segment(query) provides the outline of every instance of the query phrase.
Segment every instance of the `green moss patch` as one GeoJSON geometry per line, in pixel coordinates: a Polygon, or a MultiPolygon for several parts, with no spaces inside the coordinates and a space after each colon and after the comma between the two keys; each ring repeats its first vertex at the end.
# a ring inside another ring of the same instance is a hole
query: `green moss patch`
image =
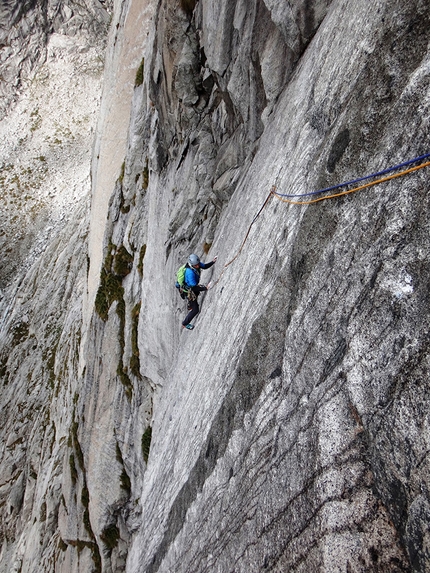
{"type": "Polygon", "coordinates": [[[119,300],[123,295],[124,290],[122,286],[120,277],[115,276],[113,273],[108,272],[103,268],[101,272],[100,284],[95,301],[95,307],[97,312],[102,319],[102,320],[107,321],[109,310],[114,301],[119,300]]]}
{"type": "Polygon", "coordinates": [[[125,468],[123,458],[118,443],[116,445],[116,457],[117,461],[121,464],[123,468],[122,471],[120,478],[120,487],[126,491],[128,495],[130,495],[131,489],[131,482],[129,476],[126,471],[125,468]]]}
{"type": "Polygon", "coordinates": [[[39,520],[40,522],[44,522],[46,521],[47,513],[47,506],[46,501],[43,501],[41,505],[40,510],[39,520]]]}
{"type": "Polygon", "coordinates": [[[149,462],[148,461],[149,454],[152,436],[152,428],[150,425],[145,431],[142,436],[141,444],[142,448],[142,453],[145,463],[149,462]]]}
{"type": "Polygon", "coordinates": [[[71,478],[73,486],[75,484],[76,484],[78,476],[75,462],[75,458],[73,453],[71,453],[69,457],[69,463],[71,478]]]}
{"type": "Polygon", "coordinates": [[[114,549],[117,545],[120,537],[120,533],[118,528],[114,523],[104,528],[100,535],[100,537],[103,542],[109,550],[114,549]]]}
{"type": "Polygon", "coordinates": [[[137,269],[140,275],[143,276],[143,260],[145,256],[146,252],[146,244],[143,244],[140,250],[139,256],[139,260],[137,269]]]}
{"type": "Polygon", "coordinates": [[[143,84],[144,76],[144,58],[142,58],[141,62],[138,69],[136,73],[135,82],[135,87],[137,87],[143,84]]]}
{"type": "Polygon", "coordinates": [[[131,272],[133,264],[133,255],[128,252],[126,248],[122,245],[114,255],[113,267],[113,271],[116,276],[122,278],[126,276],[131,272]]]}
{"type": "Polygon", "coordinates": [[[125,172],[125,162],[124,160],[121,166],[121,170],[120,172],[119,179],[120,183],[122,184],[124,178],[125,172]]]}
{"type": "Polygon", "coordinates": [[[145,190],[148,188],[149,182],[149,173],[148,162],[148,158],[146,158],[146,161],[145,166],[142,173],[142,189],[145,190]]]}
{"type": "Polygon", "coordinates": [[[101,271],[100,282],[99,288],[96,295],[95,304],[96,311],[103,320],[107,320],[109,310],[113,302],[123,300],[124,290],[122,286],[122,279],[131,272],[133,263],[133,255],[129,253],[123,245],[118,248],[112,243],[110,243],[103,267],[101,271]]]}
{"type": "Polygon", "coordinates": [[[131,400],[133,391],[133,386],[130,378],[128,375],[127,371],[124,367],[122,358],[118,365],[117,370],[117,374],[120,380],[124,387],[125,391],[126,394],[129,400],[131,400]]]}
{"type": "Polygon", "coordinates": [[[139,302],[133,309],[131,315],[132,322],[131,337],[131,342],[132,354],[130,360],[130,370],[134,376],[141,380],[140,367],[140,357],[138,343],[138,324],[141,305],[139,302]]]}

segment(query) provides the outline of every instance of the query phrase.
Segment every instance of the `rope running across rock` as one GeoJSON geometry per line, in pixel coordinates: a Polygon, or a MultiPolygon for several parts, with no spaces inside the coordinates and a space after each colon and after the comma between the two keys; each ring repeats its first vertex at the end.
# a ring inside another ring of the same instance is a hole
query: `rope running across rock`
{"type": "Polygon", "coordinates": [[[271,197],[273,197],[283,202],[295,205],[307,205],[353,193],[403,176],[419,170],[430,165],[430,161],[425,162],[417,166],[409,168],[398,173],[384,177],[380,176],[417,162],[430,157],[430,152],[415,158],[375,173],[330,187],[323,189],[302,194],[281,194],[276,191],[276,185],[272,186],[271,190],[249,226],[244,239],[237,253],[229,262],[225,264],[219,278],[212,284],[211,289],[220,281],[226,268],[234,262],[240,254],[247,240],[252,227],[262,212],[269,202],[271,197]],[[380,177],[378,179],[341,192],[320,197],[304,201],[293,201],[294,198],[313,196],[325,193],[361,182],[375,177],[380,177]]]}

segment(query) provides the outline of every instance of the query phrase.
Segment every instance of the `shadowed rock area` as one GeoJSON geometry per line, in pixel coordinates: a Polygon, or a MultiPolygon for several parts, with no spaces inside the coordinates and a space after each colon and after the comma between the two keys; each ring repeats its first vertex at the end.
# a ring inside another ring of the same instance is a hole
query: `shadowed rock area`
{"type": "MultiPolygon", "coordinates": [[[[301,195],[373,173],[429,152],[429,11],[425,0],[276,2],[269,0],[160,0],[146,5],[152,21],[134,86],[125,158],[118,175],[102,187],[92,180],[92,214],[76,213],[61,237],[1,302],[2,427],[7,437],[1,452],[2,547],[0,571],[43,571],[125,573],[374,572],[425,572],[429,570],[429,294],[429,166],[351,194],[309,204],[292,204],[267,196],[274,185],[280,194],[301,195]],[[218,254],[216,265],[202,273],[202,283],[212,280],[214,286],[200,297],[201,312],[191,333],[180,328],[187,308],[174,287],[176,270],[193,251],[208,263],[218,254]],[[96,204],[108,212],[99,221],[96,204]],[[57,310],[42,310],[49,299],[57,310]]],[[[122,4],[110,40],[137,51],[123,25],[138,6],[132,1],[122,4]]],[[[95,147],[113,128],[108,106],[102,105],[95,147]]],[[[109,86],[119,62],[108,54],[109,86]]],[[[109,163],[109,154],[93,158],[93,166],[109,163]]]]}

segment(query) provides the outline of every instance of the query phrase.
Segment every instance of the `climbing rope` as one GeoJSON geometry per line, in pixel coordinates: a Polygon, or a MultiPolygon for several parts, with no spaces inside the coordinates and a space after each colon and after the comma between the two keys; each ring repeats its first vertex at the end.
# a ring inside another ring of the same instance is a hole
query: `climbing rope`
{"type": "MultiPolygon", "coordinates": [[[[417,162],[425,159],[430,158],[430,152],[402,163],[393,166],[381,171],[352,180],[319,190],[297,195],[298,194],[275,194],[282,197],[295,198],[321,194],[327,192],[358,183],[362,181],[376,177],[379,177],[391,172],[402,168],[417,162]]],[[[422,165],[423,168],[426,165],[422,165]]],[[[407,170],[404,174],[408,172],[407,170]]]]}
{"type": "MultiPolygon", "coordinates": [[[[338,193],[329,195],[306,201],[293,201],[285,197],[289,196],[294,197],[303,197],[319,193],[320,194],[328,190],[321,190],[317,192],[306,193],[301,195],[283,195],[279,194],[274,191],[273,192],[274,197],[283,202],[296,205],[307,205],[353,193],[366,188],[400,177],[428,166],[430,165],[430,160],[418,166],[413,167],[396,174],[381,178],[378,179],[348,190],[338,193]]],[[[346,183],[333,187],[337,188],[350,184],[346,183]]],[[[362,180],[369,178],[369,176],[368,177],[360,179],[362,180]]]]}
{"type": "MultiPolygon", "coordinates": [[[[426,159],[430,157],[430,153],[428,153],[378,172],[330,187],[316,191],[300,194],[281,194],[276,192],[276,184],[272,186],[271,190],[249,226],[244,239],[237,253],[229,262],[225,264],[219,278],[212,284],[211,289],[220,281],[226,268],[234,262],[240,254],[247,240],[252,227],[268,203],[272,196],[283,202],[295,205],[307,205],[326,200],[335,198],[356,192],[372,186],[398,178],[421,169],[430,165],[430,161],[425,162],[417,166],[412,167],[398,173],[383,177],[380,176],[401,168],[426,159]],[[361,182],[376,177],[380,178],[366,183],[355,188],[305,201],[294,201],[290,199],[294,198],[312,196],[325,193],[361,182]]],[[[276,180],[276,182],[279,176],[279,172],[276,180]]]]}
{"type": "Polygon", "coordinates": [[[266,199],[255,216],[254,217],[248,229],[244,239],[238,251],[234,257],[229,262],[225,264],[225,267],[227,267],[235,261],[236,259],[240,254],[246,242],[252,227],[256,221],[267,204],[271,197],[273,192],[273,188],[272,188],[269,193],[266,199]]]}
{"type": "Polygon", "coordinates": [[[238,251],[234,257],[230,261],[224,265],[223,269],[218,279],[211,285],[211,290],[220,281],[223,275],[226,268],[235,261],[240,254],[247,240],[252,227],[269,201],[273,193],[274,187],[272,187],[267,197],[257,213],[254,217],[251,223],[248,228],[247,232],[243,241],[238,251]]]}

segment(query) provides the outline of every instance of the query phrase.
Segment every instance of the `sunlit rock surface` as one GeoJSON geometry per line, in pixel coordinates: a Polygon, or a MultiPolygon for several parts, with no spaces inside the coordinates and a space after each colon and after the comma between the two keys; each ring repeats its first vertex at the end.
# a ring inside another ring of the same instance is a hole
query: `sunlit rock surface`
{"type": "Polygon", "coordinates": [[[1,236],[0,289],[2,290],[26,267],[37,258],[68,220],[70,214],[88,195],[90,184],[89,171],[103,79],[104,56],[109,18],[108,4],[103,5],[97,1],[60,3],[56,2],[21,2],[3,2],[0,11],[0,205],[1,236]]]}
{"type": "MultiPolygon", "coordinates": [[[[280,194],[303,194],[375,172],[429,152],[429,13],[426,1],[388,1],[277,2],[258,0],[162,1],[144,8],[154,10],[140,75],[135,78],[124,162],[103,190],[93,182],[91,214],[78,213],[58,244],[8,295],[9,307],[2,307],[2,426],[5,430],[1,463],[4,536],[0,571],[35,571],[32,561],[45,563],[45,571],[154,573],[159,572],[426,572],[430,567],[428,528],[429,517],[428,284],[429,280],[428,167],[352,194],[308,205],[286,204],[272,196],[255,220],[273,185],[280,194]],[[202,282],[213,280],[214,288],[200,297],[201,312],[191,333],[180,328],[187,309],[174,287],[175,272],[192,251],[208,261],[218,254],[217,265],[202,273],[202,282]],[[53,338],[40,302],[49,300],[58,308],[53,338]],[[66,257],[75,262],[63,265],[59,254],[70,236],[66,257]],[[36,411],[43,421],[33,426],[39,433],[27,430],[36,411]],[[41,269],[49,269],[54,284],[47,284],[41,269]],[[98,220],[97,203],[107,213],[98,220]],[[90,242],[83,236],[89,219],[90,242]]],[[[97,130],[100,139],[115,119],[103,106],[97,130]]],[[[122,35],[132,2],[124,4],[115,34],[122,35]]],[[[109,149],[105,157],[94,157],[93,168],[109,162],[109,149]]]]}

